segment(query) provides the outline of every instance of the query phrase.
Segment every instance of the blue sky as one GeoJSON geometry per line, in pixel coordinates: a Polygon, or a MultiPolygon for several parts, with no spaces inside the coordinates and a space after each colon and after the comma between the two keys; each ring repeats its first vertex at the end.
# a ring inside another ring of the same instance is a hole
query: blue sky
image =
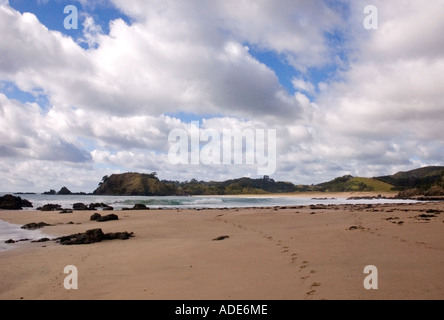
{"type": "MultiPolygon", "coordinates": [[[[129,18],[116,9],[111,3],[107,2],[96,3],[93,5],[83,5],[80,3],[75,1],[57,0],[10,0],[9,2],[12,7],[22,13],[26,12],[30,12],[36,15],[39,20],[48,28],[52,30],[56,30],[74,38],[82,37],[82,23],[86,14],[93,16],[96,24],[100,25],[105,33],[109,33],[109,22],[115,19],[119,18],[129,22],[129,18]],[[79,17],[79,29],[77,30],[72,29],[68,30],[64,28],[64,20],[69,15],[64,13],[65,7],[70,5],[74,5],[78,9],[79,17]]],[[[90,3],[94,3],[94,1],[90,1],[90,3]]]]}
{"type": "Polygon", "coordinates": [[[75,191],[92,191],[104,175],[127,171],[158,172],[161,179],[184,180],[198,179],[221,180],[245,176],[256,177],[257,166],[177,166],[168,162],[168,134],[175,129],[189,130],[191,121],[200,121],[202,130],[211,129],[221,132],[225,129],[277,129],[277,169],[272,178],[302,184],[323,182],[346,174],[369,177],[390,174],[427,165],[440,165],[444,156],[444,143],[442,139],[444,40],[439,36],[444,26],[442,0],[404,2],[400,0],[372,2],[378,10],[379,25],[376,30],[366,30],[364,26],[366,1],[336,0],[272,0],[257,1],[215,0],[209,1],[145,0],[10,0],[0,2],[0,136],[0,170],[3,174],[0,190],[21,190],[40,191],[68,186],[75,191]],[[79,30],[66,30],[63,24],[66,17],[64,10],[67,5],[76,5],[79,13],[79,30]]]}

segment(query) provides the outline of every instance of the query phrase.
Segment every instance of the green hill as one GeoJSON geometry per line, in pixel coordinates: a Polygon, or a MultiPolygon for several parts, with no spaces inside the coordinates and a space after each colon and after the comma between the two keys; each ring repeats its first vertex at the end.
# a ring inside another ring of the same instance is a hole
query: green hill
{"type": "Polygon", "coordinates": [[[174,185],[159,181],[155,173],[151,174],[129,173],[125,173],[123,174],[114,174],[109,177],[105,176],[99,186],[94,192],[95,195],[112,195],[135,196],[160,196],[175,195],[177,191],[174,185]]]}
{"type": "Polygon", "coordinates": [[[397,191],[402,191],[410,189],[417,189],[421,191],[426,191],[430,189],[435,186],[442,186],[444,174],[444,167],[433,166],[431,167],[426,167],[406,172],[400,172],[393,175],[375,178],[380,181],[393,185],[397,191]]]}
{"type": "Polygon", "coordinates": [[[389,192],[393,191],[393,185],[371,178],[354,177],[347,175],[348,176],[340,177],[328,182],[319,184],[314,187],[314,191],[327,192],[389,192]]]}
{"type": "Polygon", "coordinates": [[[394,186],[388,183],[372,178],[360,178],[356,177],[351,180],[355,183],[363,184],[366,185],[369,189],[373,189],[370,191],[381,192],[393,192],[394,190],[394,186]]]}
{"type": "Polygon", "coordinates": [[[267,176],[260,179],[243,178],[219,182],[208,182],[198,181],[194,179],[188,182],[166,181],[159,181],[156,173],[148,174],[132,173],[116,174],[104,177],[98,188],[94,191],[94,195],[117,195],[140,196],[207,195],[232,195],[255,194],[272,194],[315,191],[322,192],[379,192],[406,191],[404,197],[410,197],[418,195],[428,195],[435,196],[444,195],[444,167],[427,167],[406,172],[402,172],[389,176],[373,178],[354,177],[349,175],[316,185],[308,186],[297,186],[292,183],[275,181],[267,176]]]}
{"type": "Polygon", "coordinates": [[[129,173],[123,174],[116,174],[109,176],[105,176],[99,186],[94,192],[95,195],[112,195],[145,196],[200,195],[230,195],[253,194],[286,193],[298,191],[309,191],[307,187],[296,186],[288,182],[277,182],[266,176],[261,179],[242,178],[220,182],[205,182],[192,179],[190,182],[160,181],[155,173],[151,174],[129,173]]]}

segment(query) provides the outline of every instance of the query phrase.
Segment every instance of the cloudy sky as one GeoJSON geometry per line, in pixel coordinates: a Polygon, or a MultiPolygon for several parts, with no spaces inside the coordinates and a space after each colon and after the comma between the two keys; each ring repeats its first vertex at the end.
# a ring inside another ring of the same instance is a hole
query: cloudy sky
{"type": "Polygon", "coordinates": [[[156,171],[161,179],[184,180],[222,180],[244,176],[257,177],[257,166],[241,165],[173,165],[168,160],[168,134],[175,129],[190,130],[191,121],[200,121],[200,129],[214,129],[222,133],[224,129],[277,129],[277,169],[272,178],[303,184],[319,183],[345,174],[372,177],[430,165],[442,165],[444,157],[444,0],[176,0],[0,0],[0,191],[41,191],[66,186],[73,191],[92,192],[104,175],[132,171],[149,173],[156,171]],[[78,9],[78,29],[66,29],[64,22],[71,16],[63,11],[68,4],[78,9]],[[365,28],[369,14],[363,11],[369,3],[378,9],[377,30],[365,28]]]}

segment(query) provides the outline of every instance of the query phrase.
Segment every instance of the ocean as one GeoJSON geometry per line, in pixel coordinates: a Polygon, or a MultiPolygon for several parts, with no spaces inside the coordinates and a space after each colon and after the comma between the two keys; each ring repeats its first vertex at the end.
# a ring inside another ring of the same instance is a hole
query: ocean
{"type": "Polygon", "coordinates": [[[47,237],[51,238],[39,230],[32,231],[30,230],[25,230],[21,229],[21,225],[17,225],[13,224],[0,220],[0,252],[5,250],[12,249],[18,245],[11,244],[5,244],[5,242],[11,239],[17,241],[22,239],[37,240],[47,237]]]}
{"type": "MultiPolygon", "coordinates": [[[[234,197],[226,196],[204,196],[182,197],[175,196],[163,197],[123,196],[67,195],[56,195],[27,194],[23,195],[16,195],[31,202],[35,208],[25,208],[25,210],[34,210],[47,204],[58,204],[67,209],[72,209],[73,204],[78,203],[83,203],[87,205],[91,203],[103,203],[114,208],[116,210],[120,210],[124,208],[131,208],[136,204],[143,204],[152,209],[209,209],[232,208],[291,206],[312,205],[322,204],[326,205],[335,204],[366,204],[370,203],[374,204],[389,203],[410,203],[416,201],[386,199],[364,200],[348,200],[345,198],[332,198],[318,199],[309,197],[273,196],[238,196],[234,197]]],[[[1,196],[7,193],[0,193],[1,196]]]]}

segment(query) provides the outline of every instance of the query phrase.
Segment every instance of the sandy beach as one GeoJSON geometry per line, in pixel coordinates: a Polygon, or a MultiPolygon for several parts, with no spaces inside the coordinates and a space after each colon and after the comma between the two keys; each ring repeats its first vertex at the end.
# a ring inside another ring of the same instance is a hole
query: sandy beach
{"type": "Polygon", "coordinates": [[[444,299],[444,203],[420,203],[401,205],[352,205],[220,210],[162,210],[114,212],[121,220],[104,223],[90,221],[91,211],[63,215],[53,212],[19,211],[0,211],[0,219],[19,225],[35,222],[44,222],[55,226],[42,228],[43,233],[58,237],[100,228],[105,232],[134,232],[135,237],[125,241],[117,240],[79,246],[62,246],[56,243],[22,243],[15,249],[0,253],[0,300],[37,299],[64,299],[223,300],[284,300],[359,299],[365,300],[384,299],[444,299]],[[75,265],[78,270],[78,290],[65,290],[63,283],[66,276],[63,272],[66,265],[75,265]],[[364,269],[368,264],[378,268],[378,290],[365,290],[363,283],[365,278],[364,269]],[[222,241],[212,240],[221,236],[230,236],[222,241]]]}

